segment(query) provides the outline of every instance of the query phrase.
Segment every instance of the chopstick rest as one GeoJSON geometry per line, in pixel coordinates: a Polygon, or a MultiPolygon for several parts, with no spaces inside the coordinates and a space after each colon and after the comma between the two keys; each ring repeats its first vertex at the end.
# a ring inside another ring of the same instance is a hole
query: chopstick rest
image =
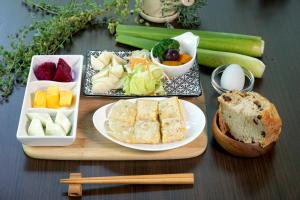
{"type": "Polygon", "coordinates": [[[192,173],[172,174],[145,175],[122,176],[99,177],[83,177],[82,178],[81,173],[70,173],[70,178],[68,179],[60,179],[60,183],[65,184],[69,184],[68,195],[71,196],[82,196],[82,184],[194,184],[194,176],[192,173]]]}

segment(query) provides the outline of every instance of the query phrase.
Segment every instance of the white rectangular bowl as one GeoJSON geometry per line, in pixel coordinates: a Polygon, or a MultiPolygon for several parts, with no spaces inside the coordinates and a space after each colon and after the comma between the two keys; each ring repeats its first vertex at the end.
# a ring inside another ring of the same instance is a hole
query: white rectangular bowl
{"type": "Polygon", "coordinates": [[[20,116],[18,128],[17,133],[17,139],[23,144],[31,146],[64,146],[71,145],[75,141],[77,129],[77,120],[78,114],[80,93],[81,87],[81,82],[83,63],[83,55],[37,55],[32,57],[32,59],[26,88],[24,96],[22,108],[20,116]],[[29,120],[26,114],[31,112],[44,113],[49,113],[53,120],[58,110],[65,114],[70,120],[72,124],[72,128],[70,132],[67,136],[30,136],[26,133],[29,125],[29,120]],[[55,85],[63,89],[68,89],[72,91],[74,95],[75,99],[74,105],[69,108],[52,109],[46,108],[32,108],[32,100],[34,92],[39,89],[45,89],[51,85],[55,85]],[[45,62],[53,62],[57,63],[59,58],[64,59],[71,67],[75,74],[75,80],[71,82],[40,81],[36,79],[34,72],[35,67],[45,62]]]}

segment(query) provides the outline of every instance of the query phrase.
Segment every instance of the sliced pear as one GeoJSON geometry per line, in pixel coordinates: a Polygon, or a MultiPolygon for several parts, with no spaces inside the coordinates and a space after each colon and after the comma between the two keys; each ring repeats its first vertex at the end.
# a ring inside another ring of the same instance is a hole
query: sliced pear
{"type": "Polygon", "coordinates": [[[100,78],[108,76],[109,72],[109,70],[110,69],[106,68],[104,69],[92,76],[92,80],[91,78],[92,82],[93,82],[100,78]]]}
{"type": "Polygon", "coordinates": [[[112,52],[104,51],[99,55],[98,60],[99,60],[105,65],[103,66],[107,66],[111,61],[113,54],[112,52]]]}
{"type": "Polygon", "coordinates": [[[32,119],[28,129],[28,135],[31,136],[43,136],[45,135],[43,127],[41,121],[39,119],[33,118],[35,119],[32,119]]]}
{"type": "Polygon", "coordinates": [[[111,64],[112,62],[112,66],[119,65],[125,65],[126,63],[126,61],[122,58],[118,56],[115,54],[113,54],[111,64]]]}
{"type": "Polygon", "coordinates": [[[46,124],[48,121],[53,122],[52,119],[48,113],[27,113],[28,118],[31,120],[35,119],[39,119],[44,127],[46,126],[46,124]]]}
{"type": "Polygon", "coordinates": [[[58,111],[56,115],[55,122],[56,123],[60,125],[64,130],[66,133],[67,135],[70,132],[71,128],[71,123],[69,119],[61,112],[58,111]]]}
{"type": "Polygon", "coordinates": [[[92,55],[91,56],[91,65],[94,70],[100,70],[104,68],[105,66],[99,59],[92,55]]]}
{"type": "Polygon", "coordinates": [[[45,134],[49,136],[65,136],[67,135],[63,128],[58,124],[56,123],[51,122],[47,122],[46,127],[46,132],[45,134]]]}
{"type": "Polygon", "coordinates": [[[113,65],[110,70],[110,73],[117,77],[117,78],[121,78],[124,72],[123,66],[118,64],[119,65],[113,65]]]}

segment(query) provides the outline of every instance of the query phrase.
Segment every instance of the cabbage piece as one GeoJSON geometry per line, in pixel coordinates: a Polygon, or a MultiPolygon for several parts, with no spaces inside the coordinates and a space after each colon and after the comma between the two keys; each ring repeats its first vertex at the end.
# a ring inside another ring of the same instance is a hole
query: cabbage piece
{"type": "Polygon", "coordinates": [[[148,70],[146,66],[139,65],[134,69],[132,73],[129,73],[124,82],[124,86],[123,89],[128,96],[129,94],[142,95],[163,94],[164,92],[161,79],[163,77],[163,73],[161,69],[160,68],[156,68],[156,65],[150,66],[150,70],[149,68],[148,70]]]}

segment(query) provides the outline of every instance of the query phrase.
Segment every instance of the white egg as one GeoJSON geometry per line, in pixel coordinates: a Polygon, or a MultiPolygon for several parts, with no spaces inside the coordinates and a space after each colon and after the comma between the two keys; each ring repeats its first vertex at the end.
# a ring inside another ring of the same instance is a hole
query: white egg
{"type": "Polygon", "coordinates": [[[245,81],[245,77],[244,72],[241,66],[237,64],[232,64],[225,68],[225,69],[222,74],[221,79],[221,87],[228,90],[242,90],[244,87],[245,81]]]}

